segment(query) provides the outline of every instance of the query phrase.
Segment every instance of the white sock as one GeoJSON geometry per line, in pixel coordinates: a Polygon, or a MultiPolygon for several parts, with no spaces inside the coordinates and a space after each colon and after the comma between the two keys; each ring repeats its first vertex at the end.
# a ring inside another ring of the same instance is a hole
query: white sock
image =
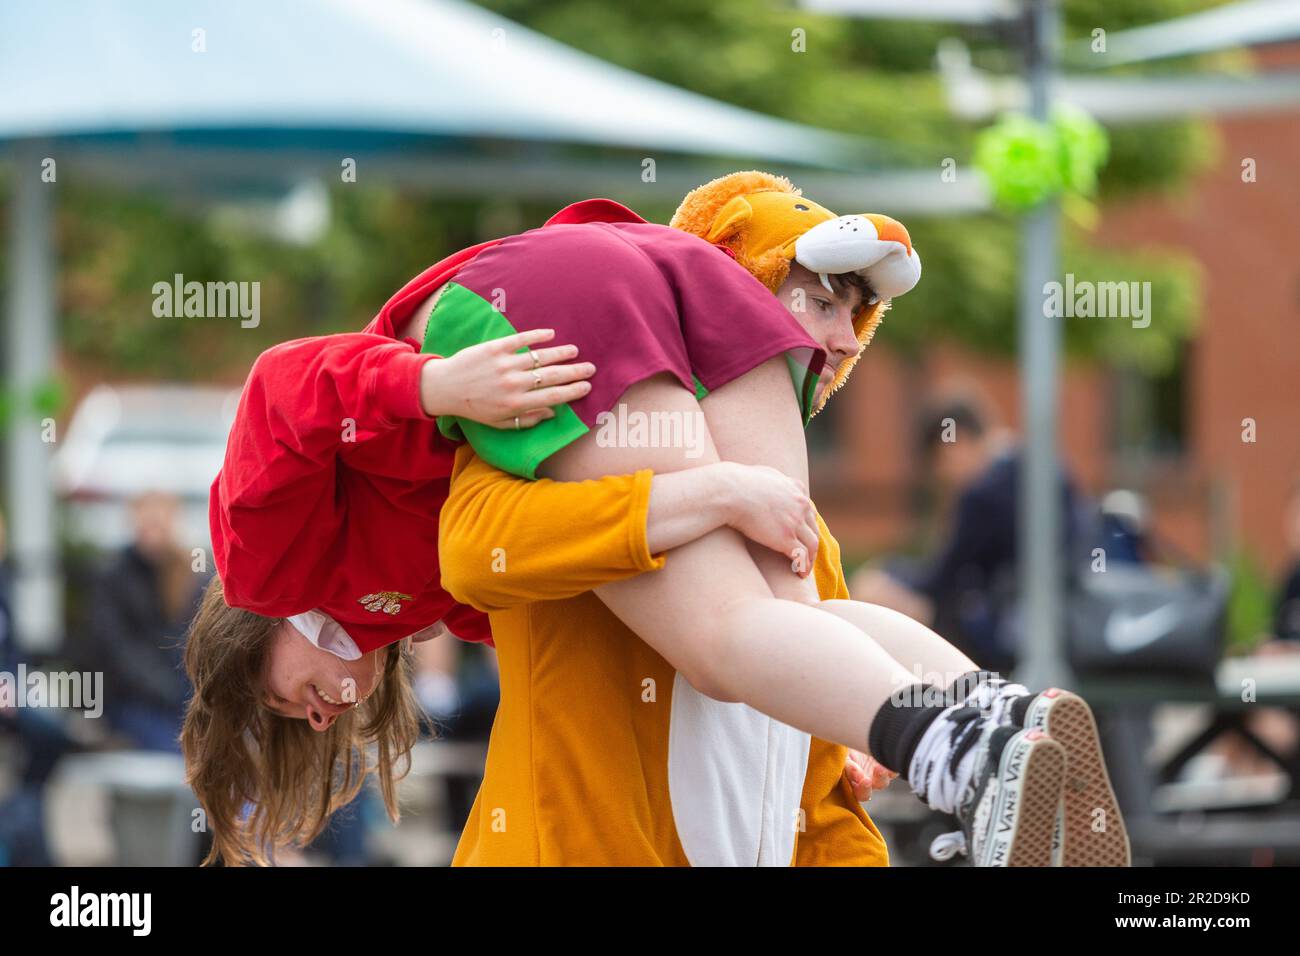
{"type": "Polygon", "coordinates": [[[1000,678],[980,683],[966,699],[966,705],[978,707],[982,713],[991,718],[994,723],[1001,725],[1009,722],[1011,705],[1018,697],[1029,696],[1030,692],[1024,685],[1006,682],[1000,678]]]}
{"type": "MultiPolygon", "coordinates": [[[[962,793],[974,773],[974,763],[979,746],[970,746],[960,761],[954,776],[949,771],[949,763],[955,742],[951,737],[958,726],[948,717],[955,712],[966,708],[963,703],[945,709],[929,726],[916,746],[909,769],[908,778],[915,794],[926,802],[933,809],[947,813],[954,813],[962,793]]],[[[985,722],[982,716],[968,718],[978,726],[963,728],[962,733],[979,733],[985,722]]]]}

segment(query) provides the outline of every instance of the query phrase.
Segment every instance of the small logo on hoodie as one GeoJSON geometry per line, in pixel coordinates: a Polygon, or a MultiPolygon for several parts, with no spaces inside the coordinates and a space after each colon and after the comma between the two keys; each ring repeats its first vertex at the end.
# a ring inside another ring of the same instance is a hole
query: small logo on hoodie
{"type": "Polygon", "coordinates": [[[382,591],[368,594],[358,599],[358,603],[363,604],[369,612],[382,612],[394,615],[402,610],[401,600],[412,600],[412,596],[396,591],[382,591]]]}

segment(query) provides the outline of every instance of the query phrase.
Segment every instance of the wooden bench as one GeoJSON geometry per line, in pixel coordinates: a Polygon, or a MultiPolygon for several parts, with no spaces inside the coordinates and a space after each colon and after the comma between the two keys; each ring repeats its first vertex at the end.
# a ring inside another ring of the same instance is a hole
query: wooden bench
{"type": "Polygon", "coordinates": [[[1136,864],[1219,863],[1223,864],[1300,863],[1300,758],[1278,753],[1249,729],[1248,718],[1257,706],[1290,709],[1300,721],[1300,658],[1299,654],[1228,658],[1221,663],[1212,682],[1157,678],[1096,678],[1080,680],[1079,688],[1096,713],[1112,778],[1130,834],[1136,864]],[[1236,735],[1278,768],[1283,784],[1279,789],[1228,781],[1191,784],[1178,782],[1186,766],[1213,743],[1228,734],[1236,735]],[[1155,705],[1172,703],[1203,704],[1210,715],[1201,730],[1153,764],[1146,750],[1151,738],[1151,719],[1155,705]]]}

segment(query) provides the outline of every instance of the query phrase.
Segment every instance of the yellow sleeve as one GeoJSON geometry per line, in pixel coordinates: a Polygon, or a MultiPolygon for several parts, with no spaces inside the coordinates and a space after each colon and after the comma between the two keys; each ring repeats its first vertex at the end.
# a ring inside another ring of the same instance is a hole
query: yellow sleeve
{"type": "Polygon", "coordinates": [[[818,513],[817,518],[819,533],[819,547],[813,570],[819,596],[823,600],[846,599],[850,597],[842,567],[839,545],[818,513]]]}
{"type": "MultiPolygon", "coordinates": [[[[807,774],[801,801],[803,827],[796,842],[794,866],[888,866],[888,853],[883,837],[855,796],[844,771],[848,748],[813,737],[810,746],[807,774]]],[[[820,546],[814,568],[820,596],[824,599],[849,599],[849,594],[841,563],[838,544],[818,515],[820,546]]]]}
{"type": "Polygon", "coordinates": [[[578,482],[532,481],[512,476],[480,460],[467,445],[457,451],[448,498],[440,514],[439,543],[442,585],[455,599],[487,613],[537,601],[569,599],[603,584],[662,567],[665,557],[649,554],[646,533],[652,471],[578,482]]]}

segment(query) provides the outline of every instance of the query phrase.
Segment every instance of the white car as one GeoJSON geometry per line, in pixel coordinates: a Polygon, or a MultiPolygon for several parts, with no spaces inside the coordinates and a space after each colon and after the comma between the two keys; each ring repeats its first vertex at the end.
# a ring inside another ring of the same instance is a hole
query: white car
{"type": "Polygon", "coordinates": [[[130,501],[146,491],[161,491],[173,494],[183,503],[177,532],[190,547],[210,546],[207,510],[209,487],[222,465],[228,435],[238,403],[239,389],[184,384],[98,385],[79,404],[52,460],[52,472],[57,493],[64,499],[68,535],[72,540],[107,549],[126,545],[131,538],[130,501]]]}

